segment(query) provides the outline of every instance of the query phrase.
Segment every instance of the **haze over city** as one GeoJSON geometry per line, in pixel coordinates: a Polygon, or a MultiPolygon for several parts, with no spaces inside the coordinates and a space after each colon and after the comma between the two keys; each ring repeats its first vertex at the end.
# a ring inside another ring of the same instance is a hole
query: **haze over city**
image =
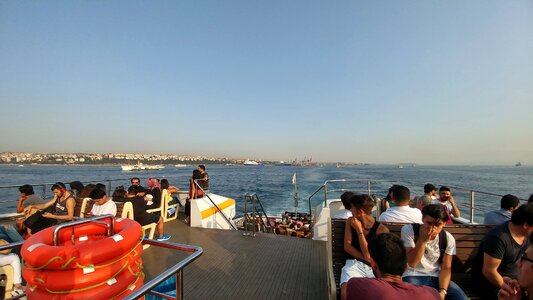
{"type": "Polygon", "coordinates": [[[310,159],[321,162],[452,164],[533,165],[533,128],[531,122],[533,96],[533,1],[474,1],[337,1],[332,3],[320,1],[62,1],[0,1],[0,151],[79,153],[169,153],[269,160],[310,159]]]}

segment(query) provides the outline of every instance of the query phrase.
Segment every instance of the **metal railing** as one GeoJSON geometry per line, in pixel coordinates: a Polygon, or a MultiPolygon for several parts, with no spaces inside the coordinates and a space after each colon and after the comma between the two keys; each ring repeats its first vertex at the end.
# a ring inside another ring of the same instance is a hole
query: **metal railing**
{"type": "Polygon", "coordinates": [[[269,228],[272,233],[272,228],[270,222],[266,213],[263,207],[258,195],[255,193],[245,193],[244,196],[244,231],[243,235],[247,236],[251,236],[255,237],[256,235],[257,216],[257,212],[255,204],[255,200],[257,200],[261,210],[259,214],[259,218],[260,222],[264,224],[265,228],[269,228]],[[247,204],[249,198],[252,206],[252,215],[251,219],[252,219],[253,234],[248,234],[248,217],[247,204]],[[262,216],[263,215],[267,221],[265,224],[263,221],[262,216]],[[261,214],[262,211],[262,215],[261,214]]]}

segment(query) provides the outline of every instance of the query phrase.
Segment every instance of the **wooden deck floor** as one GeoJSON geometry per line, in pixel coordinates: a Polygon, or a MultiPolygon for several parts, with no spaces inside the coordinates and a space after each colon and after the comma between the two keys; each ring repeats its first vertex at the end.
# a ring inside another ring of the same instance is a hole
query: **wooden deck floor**
{"type": "MultiPolygon", "coordinates": [[[[204,250],[203,255],[184,269],[184,298],[189,299],[327,299],[327,265],[326,242],[268,234],[258,234],[255,238],[242,236],[243,231],[235,231],[192,228],[179,221],[165,222],[165,233],[171,235],[171,242],[201,246],[204,250]]],[[[176,251],[158,248],[153,246],[142,253],[145,266],[146,282],[187,255],[187,253],[176,254],[176,251]]]]}

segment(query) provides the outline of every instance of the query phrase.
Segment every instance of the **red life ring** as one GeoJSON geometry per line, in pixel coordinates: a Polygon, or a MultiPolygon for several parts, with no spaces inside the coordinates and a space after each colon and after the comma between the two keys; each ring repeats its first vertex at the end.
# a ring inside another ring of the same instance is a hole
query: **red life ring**
{"type": "Polygon", "coordinates": [[[110,237],[105,237],[106,227],[92,222],[77,225],[71,228],[66,228],[60,231],[58,235],[59,246],[53,246],[53,233],[55,226],[43,230],[31,236],[23,245],[21,251],[21,255],[25,262],[25,268],[32,270],[44,269],[51,270],[61,270],[78,268],[89,265],[98,265],[129,252],[139,243],[142,233],[140,224],[130,219],[115,218],[115,234],[110,237]],[[72,235],[74,238],[74,246],[71,241],[72,235]]]}
{"type": "Polygon", "coordinates": [[[26,294],[29,299],[65,300],[92,299],[97,300],[106,299],[122,299],[129,294],[138,289],[143,285],[144,275],[140,270],[137,274],[133,274],[128,271],[122,272],[111,282],[112,284],[105,283],[102,285],[94,288],[81,291],[71,291],[67,293],[53,293],[37,288],[28,287],[26,290],[26,294]]]}
{"type": "Polygon", "coordinates": [[[141,256],[142,250],[142,245],[140,242],[137,247],[124,255],[115,258],[111,261],[105,262],[99,265],[85,268],[78,268],[64,271],[52,270],[32,270],[25,268],[22,271],[22,276],[27,282],[29,286],[56,292],[61,291],[66,291],[85,288],[97,285],[108,280],[117,274],[129,270],[136,273],[142,269],[142,263],[141,256]]]}

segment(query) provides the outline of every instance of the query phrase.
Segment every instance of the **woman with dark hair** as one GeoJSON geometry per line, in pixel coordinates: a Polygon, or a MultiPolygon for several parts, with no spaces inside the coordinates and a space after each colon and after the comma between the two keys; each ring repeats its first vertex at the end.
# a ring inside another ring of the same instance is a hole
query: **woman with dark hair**
{"type": "Polygon", "coordinates": [[[198,179],[203,179],[203,175],[201,173],[198,169],[195,169],[192,176],[190,180],[190,183],[189,196],[185,205],[185,211],[186,219],[183,221],[188,224],[190,221],[190,211],[191,207],[190,207],[192,199],[202,198],[204,194],[202,190],[204,186],[203,181],[198,179]],[[202,189],[199,189],[196,184],[196,183],[202,187],[202,189]]]}

